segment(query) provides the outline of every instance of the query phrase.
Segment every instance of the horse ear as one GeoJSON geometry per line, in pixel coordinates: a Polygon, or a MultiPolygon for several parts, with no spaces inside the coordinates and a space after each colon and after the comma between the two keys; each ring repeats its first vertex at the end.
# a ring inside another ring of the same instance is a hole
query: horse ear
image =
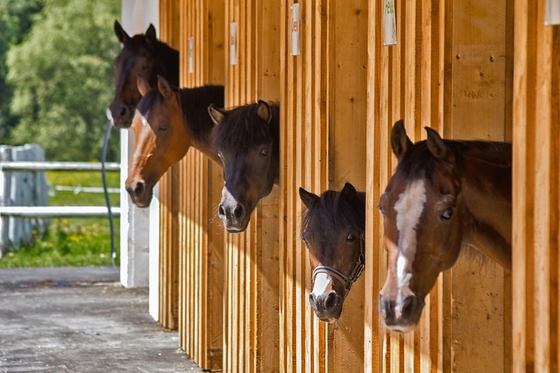
{"type": "Polygon", "coordinates": [[[258,101],[257,112],[258,116],[264,120],[268,123],[270,123],[272,115],[271,116],[271,111],[269,105],[264,101],[260,100],[258,101]]]}
{"type": "Polygon", "coordinates": [[[346,182],[342,190],[341,191],[341,195],[349,199],[353,199],[357,196],[357,192],[354,186],[351,184],[347,182],[346,182]]]}
{"type": "Polygon", "coordinates": [[[438,159],[445,160],[443,161],[453,162],[454,158],[453,154],[449,150],[441,137],[438,132],[428,127],[425,127],[427,134],[427,144],[428,148],[432,155],[438,159]]]}
{"type": "Polygon", "coordinates": [[[156,35],[156,31],[154,25],[150,23],[150,24],[145,34],[147,39],[149,42],[154,41],[157,39],[156,35]]]}
{"type": "Polygon", "coordinates": [[[173,93],[172,89],[166,79],[160,75],[157,75],[158,81],[158,89],[160,93],[161,93],[163,97],[169,100],[173,97],[173,93]]]}
{"type": "Polygon", "coordinates": [[[301,187],[300,186],[299,191],[300,198],[306,207],[309,208],[317,201],[320,197],[316,195],[305,190],[305,189],[301,187]]]}
{"type": "Polygon", "coordinates": [[[394,155],[400,160],[407,150],[412,144],[406,133],[404,126],[404,121],[401,119],[395,123],[392,129],[391,134],[391,144],[394,155]]]}
{"type": "Polygon", "coordinates": [[[208,107],[208,112],[211,118],[215,125],[219,124],[223,119],[224,117],[224,113],[223,109],[221,109],[217,108],[214,104],[210,104],[208,107]]]}
{"type": "Polygon", "coordinates": [[[125,31],[117,20],[115,20],[114,25],[114,32],[118,39],[122,44],[126,44],[130,39],[130,37],[125,31]]]}
{"type": "Polygon", "coordinates": [[[143,76],[141,74],[137,74],[137,88],[141,95],[144,96],[151,90],[151,87],[147,79],[143,76]]]}

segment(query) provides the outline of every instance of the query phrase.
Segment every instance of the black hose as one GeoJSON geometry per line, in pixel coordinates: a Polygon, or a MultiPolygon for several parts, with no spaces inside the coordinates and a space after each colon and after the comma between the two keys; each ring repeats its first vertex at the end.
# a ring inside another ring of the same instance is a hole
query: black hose
{"type": "Polygon", "coordinates": [[[101,159],[102,179],[105,198],[106,203],[108,211],[108,216],[110,229],[111,247],[111,261],[114,268],[115,264],[116,253],[115,248],[114,227],[113,216],[109,196],[106,178],[106,173],[105,166],[108,141],[111,130],[113,126],[111,121],[109,118],[105,132],[103,145],[101,155],[101,159]]]}

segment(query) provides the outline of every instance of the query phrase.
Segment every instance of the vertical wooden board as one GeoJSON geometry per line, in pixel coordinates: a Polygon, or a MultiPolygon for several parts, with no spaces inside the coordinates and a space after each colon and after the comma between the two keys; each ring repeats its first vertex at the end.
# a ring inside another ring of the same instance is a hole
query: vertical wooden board
{"type": "MultiPolygon", "coordinates": [[[[230,275],[226,291],[230,300],[227,317],[230,322],[225,333],[224,346],[233,346],[233,352],[224,357],[224,367],[225,371],[270,372],[277,371],[279,362],[278,347],[278,273],[272,269],[278,266],[278,197],[268,196],[258,206],[245,233],[226,235],[225,242],[229,257],[233,259],[227,266],[227,270],[230,275]]],[[[237,22],[237,65],[230,65],[228,52],[226,107],[231,107],[253,102],[259,99],[279,100],[279,63],[278,52],[272,49],[278,44],[279,35],[278,20],[279,1],[270,1],[265,4],[251,0],[241,0],[227,3],[226,32],[230,41],[230,22],[237,22]]]]}
{"type": "MultiPolygon", "coordinates": [[[[328,80],[329,98],[328,104],[329,138],[328,156],[329,164],[329,189],[341,190],[345,182],[350,182],[359,190],[364,190],[366,173],[366,153],[365,149],[366,119],[367,26],[368,22],[367,1],[358,0],[347,2],[334,1],[329,3],[328,33],[330,62],[329,60],[328,80]]],[[[335,328],[329,327],[328,364],[329,371],[335,372],[345,369],[352,371],[360,371],[363,367],[364,281],[361,277],[353,286],[344,304],[344,310],[335,328]]]]}
{"type": "MultiPolygon", "coordinates": [[[[454,138],[463,138],[505,140],[506,130],[512,123],[506,123],[506,76],[513,73],[505,69],[512,56],[507,54],[506,27],[512,27],[512,19],[507,20],[506,1],[500,1],[485,5],[469,0],[462,0],[453,2],[453,44],[452,89],[451,96],[453,102],[451,116],[453,125],[450,134],[454,138]]],[[[504,301],[504,272],[498,265],[472,249],[465,246],[459,259],[452,269],[452,356],[453,364],[459,369],[468,369],[473,372],[505,371],[504,348],[510,325],[504,324],[504,315],[512,306],[504,301]],[[470,285],[476,283],[476,288],[470,285]]]]}
{"type": "Polygon", "coordinates": [[[535,4],[524,1],[515,1],[515,60],[513,101],[515,110],[513,116],[514,159],[513,186],[513,302],[522,306],[513,309],[513,372],[535,371],[550,372],[558,370],[558,335],[559,331],[558,296],[558,203],[559,188],[558,184],[559,162],[558,157],[559,131],[558,127],[559,119],[560,34],[557,28],[543,26],[545,1],[539,1],[535,4]]]}
{"type": "MultiPolygon", "coordinates": [[[[161,236],[160,245],[160,269],[159,310],[160,320],[157,320],[165,327],[171,329],[177,329],[178,305],[178,290],[177,286],[178,254],[176,242],[177,238],[176,213],[174,209],[173,197],[173,189],[179,187],[175,184],[178,180],[173,178],[173,171],[170,169],[162,178],[160,182],[160,216],[162,220],[160,227],[161,236]]],[[[176,1],[165,0],[160,3],[160,23],[159,38],[175,49],[179,49],[179,32],[178,5],[176,1]]]]}

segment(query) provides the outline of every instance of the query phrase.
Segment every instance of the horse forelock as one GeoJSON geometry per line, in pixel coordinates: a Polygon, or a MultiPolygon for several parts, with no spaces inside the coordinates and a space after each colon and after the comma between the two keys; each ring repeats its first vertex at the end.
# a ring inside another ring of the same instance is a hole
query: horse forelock
{"type": "Polygon", "coordinates": [[[274,141],[276,136],[273,131],[278,130],[273,128],[278,122],[277,112],[278,113],[277,105],[270,105],[273,115],[273,121],[266,123],[257,113],[258,104],[247,104],[227,111],[224,115],[223,120],[217,125],[215,125],[212,134],[212,146],[216,151],[220,149],[223,151],[237,155],[243,154],[249,149],[274,141]]]}
{"type": "Polygon", "coordinates": [[[365,218],[362,211],[348,201],[341,197],[341,192],[329,191],[324,192],[311,208],[308,208],[303,217],[302,224],[304,230],[308,229],[315,239],[323,243],[329,238],[327,233],[337,232],[344,228],[353,227],[364,230],[365,218]]]}
{"type": "Polygon", "coordinates": [[[137,110],[144,116],[147,116],[148,111],[155,105],[163,101],[164,97],[161,94],[158,89],[151,89],[140,101],[137,106],[137,110]]]}

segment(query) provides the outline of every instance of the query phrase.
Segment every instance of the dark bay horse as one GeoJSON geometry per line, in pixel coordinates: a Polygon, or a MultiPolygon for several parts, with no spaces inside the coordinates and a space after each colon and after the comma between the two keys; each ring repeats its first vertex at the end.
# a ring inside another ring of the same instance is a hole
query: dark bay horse
{"type": "Polygon", "coordinates": [[[387,280],[380,292],[379,310],[388,328],[405,333],[412,330],[419,321],[424,305],[424,299],[436,282],[439,273],[451,267],[457,260],[462,244],[468,244],[495,261],[507,271],[511,272],[512,198],[512,148],[511,143],[483,141],[459,141],[443,140],[436,131],[427,128],[427,140],[413,144],[406,134],[403,123],[399,121],[393,127],[391,137],[392,150],[398,160],[398,165],[379,201],[379,208],[384,218],[384,243],[388,256],[387,280]]]}
{"type": "Polygon", "coordinates": [[[272,191],[273,185],[279,183],[279,103],[268,103],[260,100],[256,103],[237,107],[229,110],[220,109],[214,105],[208,106],[208,111],[216,124],[212,133],[212,146],[222,161],[224,170],[223,175],[225,183],[222,193],[222,197],[218,210],[218,214],[222,220],[227,231],[233,233],[245,231],[249,223],[251,214],[260,199],[267,196],[272,191]]]}
{"type": "Polygon", "coordinates": [[[174,86],[179,86],[179,52],[158,40],[154,26],[150,24],[145,34],[140,34],[130,37],[124,30],[118,21],[115,21],[114,26],[115,33],[122,47],[120,52],[114,61],[115,73],[115,91],[113,99],[109,107],[113,120],[114,128],[130,128],[136,106],[141,99],[141,95],[137,88],[137,75],[142,74],[153,88],[157,83],[157,75],[163,76],[174,86]]]}
{"type": "Polygon", "coordinates": [[[340,317],[344,301],[350,290],[351,286],[358,278],[364,269],[365,259],[365,244],[364,240],[366,199],[364,192],[358,192],[351,184],[346,183],[341,192],[328,190],[318,196],[301,188],[299,190],[300,197],[307,209],[302,221],[302,238],[309,250],[310,265],[313,270],[312,274],[313,288],[309,296],[309,302],[315,313],[320,320],[331,323],[336,322],[340,317]]]}
{"type": "Polygon", "coordinates": [[[154,186],[169,167],[183,158],[191,146],[199,150],[218,164],[222,164],[216,153],[211,149],[210,139],[213,123],[207,111],[208,106],[212,103],[223,105],[224,99],[224,86],[208,86],[180,89],[170,86],[165,78],[158,76],[157,88],[151,89],[148,81],[139,75],[138,80],[138,88],[143,96],[138,105],[132,123],[132,128],[135,132],[136,144],[125,187],[135,205],[142,207],[147,207],[151,200],[154,186]]]}

